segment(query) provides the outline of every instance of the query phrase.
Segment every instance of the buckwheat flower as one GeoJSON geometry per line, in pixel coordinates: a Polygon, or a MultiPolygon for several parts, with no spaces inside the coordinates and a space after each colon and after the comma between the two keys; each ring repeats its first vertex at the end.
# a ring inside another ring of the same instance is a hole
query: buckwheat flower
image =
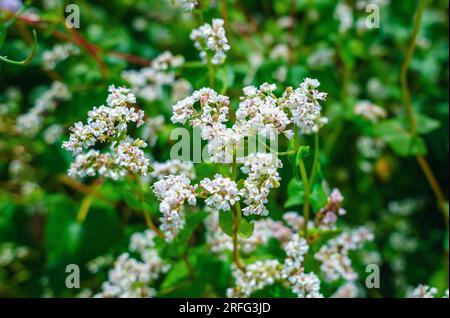
{"type": "Polygon", "coordinates": [[[134,140],[130,138],[130,139],[123,140],[119,141],[116,149],[114,149],[114,160],[117,165],[121,168],[131,172],[138,175],[146,176],[149,166],[149,159],[146,158],[144,152],[139,148],[144,148],[148,145],[142,140],[138,139],[134,140]]]}
{"type": "Polygon", "coordinates": [[[382,154],[384,147],[385,149],[385,144],[382,140],[369,137],[365,136],[361,136],[363,137],[359,137],[356,141],[356,144],[358,152],[364,157],[370,159],[377,158],[382,154]]]}
{"type": "Polygon", "coordinates": [[[135,122],[137,127],[143,125],[144,121],[144,112],[140,110],[136,110],[132,105],[136,100],[134,95],[126,88],[110,86],[107,101],[108,106],[94,107],[88,114],[87,124],[85,126],[82,122],[78,122],[70,129],[71,133],[68,141],[64,142],[62,147],[76,155],[81,153],[83,149],[88,149],[96,144],[96,142],[104,143],[111,142],[122,139],[126,136],[126,132],[128,127],[128,123],[135,122]]]}
{"type": "Polygon", "coordinates": [[[344,198],[341,193],[338,189],[333,189],[331,193],[328,198],[327,204],[317,212],[316,216],[316,220],[318,221],[320,227],[324,229],[334,229],[338,218],[338,216],[342,216],[346,214],[346,211],[341,207],[343,202],[344,198]]]}
{"type": "Polygon", "coordinates": [[[226,55],[225,53],[230,49],[225,33],[225,29],[223,28],[224,22],[222,19],[213,19],[212,25],[206,23],[197,29],[195,29],[191,32],[190,37],[194,42],[194,46],[200,51],[200,56],[202,61],[206,63],[210,59],[211,63],[215,65],[221,64],[225,61],[226,55]]]}
{"type": "Polygon", "coordinates": [[[151,172],[151,176],[157,179],[161,179],[169,175],[184,175],[191,180],[196,179],[196,174],[193,162],[183,162],[177,159],[169,160],[165,162],[161,163],[157,162],[152,163],[153,171],[151,172]]]}
{"type": "Polygon", "coordinates": [[[287,115],[279,105],[278,100],[272,93],[277,87],[273,84],[264,83],[257,89],[252,86],[244,88],[244,97],[241,97],[241,101],[238,109],[236,112],[236,120],[235,129],[239,129],[246,133],[246,135],[254,135],[257,133],[264,137],[272,137],[281,133],[284,133],[289,139],[293,135],[292,131],[286,129],[291,122],[287,115]]]}
{"type": "Polygon", "coordinates": [[[449,298],[449,290],[447,289],[444,294],[443,297],[444,298],[449,298]]]}
{"type": "Polygon", "coordinates": [[[344,232],[337,237],[329,241],[319,249],[319,250],[314,256],[314,258],[322,263],[320,267],[325,276],[328,281],[334,281],[341,277],[348,281],[353,281],[357,279],[357,275],[353,268],[349,255],[349,251],[355,250],[363,246],[368,241],[373,240],[373,235],[370,231],[363,227],[348,232],[344,232]]]}
{"type": "Polygon", "coordinates": [[[170,242],[184,226],[185,221],[182,209],[184,204],[195,205],[196,203],[195,191],[198,186],[192,186],[189,179],[183,175],[176,176],[172,175],[169,175],[153,184],[153,190],[160,203],[159,207],[160,211],[163,215],[159,220],[162,222],[161,229],[164,232],[166,241],[170,242]]]}
{"type": "Polygon", "coordinates": [[[330,297],[333,298],[357,298],[359,294],[359,292],[358,288],[354,282],[346,282],[346,283],[338,288],[330,297]]]}
{"type": "Polygon", "coordinates": [[[102,289],[100,293],[94,295],[94,297],[111,298],[111,297],[130,298],[152,297],[156,296],[156,290],[149,286],[154,282],[163,274],[167,272],[170,268],[161,258],[155,248],[154,239],[157,235],[149,229],[143,233],[134,233],[131,238],[129,249],[139,255],[141,260],[132,259],[128,253],[121,254],[114,263],[114,267],[108,272],[108,280],[102,284],[102,289]]]}
{"type": "Polygon", "coordinates": [[[284,29],[288,29],[292,27],[293,26],[295,22],[292,18],[292,17],[288,15],[286,16],[281,16],[277,21],[277,25],[282,28],[284,29]]]}
{"type": "Polygon", "coordinates": [[[273,48],[269,54],[270,59],[276,60],[280,60],[287,61],[289,58],[289,49],[288,45],[284,44],[278,44],[273,48]]]}
{"type": "Polygon", "coordinates": [[[282,167],[282,163],[275,155],[268,153],[258,153],[254,154],[251,154],[247,157],[241,170],[248,175],[247,179],[244,182],[244,187],[239,194],[244,198],[244,202],[247,206],[242,210],[243,214],[247,216],[253,214],[265,216],[268,215],[268,211],[264,204],[268,202],[268,197],[271,188],[275,188],[279,187],[280,176],[277,171],[277,169],[282,167]]]}
{"type": "Polygon", "coordinates": [[[139,97],[147,101],[153,101],[161,99],[163,96],[163,88],[175,85],[176,81],[176,75],[175,70],[184,63],[184,58],[181,56],[174,56],[170,51],[165,51],[153,60],[149,66],[138,70],[129,70],[122,72],[122,77],[130,83],[132,91],[135,94],[139,97]]]}
{"type": "Polygon", "coordinates": [[[62,125],[54,124],[50,126],[44,131],[44,139],[47,144],[53,144],[62,136],[63,132],[63,127],[62,125]]]}
{"type": "Polygon", "coordinates": [[[292,114],[291,121],[301,129],[302,133],[308,134],[317,132],[323,125],[327,123],[327,119],[321,116],[321,106],[319,102],[326,99],[326,93],[317,91],[320,84],[316,79],[305,78],[304,80],[297,89],[293,90],[289,88],[284,92],[283,97],[282,107],[289,108],[292,114]]]}
{"type": "Polygon", "coordinates": [[[106,101],[108,106],[111,107],[126,106],[131,105],[136,103],[136,99],[134,95],[134,94],[131,93],[131,90],[123,87],[118,87],[117,89],[114,85],[110,85],[108,89],[109,94],[106,101]]]}
{"type": "Polygon", "coordinates": [[[301,237],[297,233],[291,236],[290,241],[285,244],[284,249],[286,253],[286,258],[283,264],[282,273],[282,277],[286,279],[290,277],[294,274],[302,270],[304,258],[309,249],[309,247],[305,239],[301,237]]]}
{"type": "Polygon", "coordinates": [[[308,66],[313,69],[321,68],[322,67],[332,65],[334,56],[335,54],[334,50],[330,48],[320,48],[308,56],[307,61],[308,66]]]}
{"type": "Polygon", "coordinates": [[[80,51],[79,48],[71,43],[67,43],[65,44],[58,44],[54,46],[51,50],[44,51],[42,57],[42,64],[45,69],[50,70],[55,68],[58,63],[65,60],[71,55],[79,54],[80,51]]]}
{"type": "Polygon", "coordinates": [[[379,106],[365,100],[363,100],[358,102],[355,108],[355,114],[356,114],[372,122],[377,122],[381,119],[386,118],[387,114],[385,110],[379,106]]]}
{"type": "Polygon", "coordinates": [[[18,130],[21,134],[32,137],[36,135],[42,127],[45,115],[54,110],[60,102],[66,101],[71,98],[71,94],[67,86],[61,82],[55,81],[48,90],[43,93],[36,101],[34,105],[28,112],[17,117],[16,124],[18,130]]]}
{"type": "Polygon", "coordinates": [[[431,287],[427,285],[419,284],[419,286],[414,289],[410,294],[409,292],[408,298],[436,298],[436,295],[438,291],[437,288],[431,287]]]}
{"type": "Polygon", "coordinates": [[[77,155],[74,161],[71,165],[68,171],[68,175],[73,178],[80,177],[82,178],[87,176],[92,177],[96,176],[97,172],[101,176],[115,180],[117,180],[124,176],[125,176],[125,170],[121,169],[114,163],[114,159],[110,153],[101,153],[97,150],[90,150],[86,153],[82,153],[77,155]]]}
{"type": "Polygon", "coordinates": [[[231,207],[234,206],[237,201],[239,201],[239,191],[236,182],[232,181],[230,178],[226,178],[219,174],[216,174],[213,180],[207,178],[203,179],[200,183],[200,189],[206,191],[208,196],[205,201],[206,205],[218,211],[230,211],[231,207]]]}
{"type": "Polygon", "coordinates": [[[176,0],[174,1],[176,5],[181,7],[185,10],[187,11],[191,11],[198,5],[198,1],[196,0],[176,0]]]}
{"type": "Polygon", "coordinates": [[[387,97],[388,93],[386,88],[384,84],[377,78],[370,78],[367,82],[366,88],[369,95],[369,96],[373,98],[384,99],[387,97]]]}
{"type": "Polygon", "coordinates": [[[227,289],[227,297],[232,298],[243,298],[250,297],[255,292],[263,289],[268,286],[272,285],[281,279],[280,272],[281,264],[276,260],[265,260],[263,261],[256,261],[255,263],[247,265],[245,272],[233,266],[233,271],[232,273],[235,280],[235,287],[227,289]]]}
{"type": "Polygon", "coordinates": [[[344,33],[350,29],[352,27],[353,23],[353,14],[352,9],[349,5],[345,4],[347,3],[339,2],[336,7],[334,13],[334,18],[338,20],[339,22],[339,31],[340,33],[344,33]]]}
{"type": "Polygon", "coordinates": [[[113,265],[115,259],[110,255],[101,255],[89,261],[86,265],[87,268],[89,272],[93,274],[97,274],[99,273],[103,270],[113,265]]]}
{"type": "Polygon", "coordinates": [[[300,272],[302,273],[294,274],[293,276],[289,277],[289,281],[292,286],[291,289],[296,294],[298,298],[323,298],[323,296],[320,292],[320,281],[316,274],[312,272],[308,273],[300,272]]]}

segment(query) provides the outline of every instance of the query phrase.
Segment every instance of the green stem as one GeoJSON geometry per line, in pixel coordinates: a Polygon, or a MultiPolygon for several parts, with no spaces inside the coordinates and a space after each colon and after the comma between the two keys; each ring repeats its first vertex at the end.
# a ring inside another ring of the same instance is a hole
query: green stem
{"type": "Polygon", "coordinates": [[[304,199],[303,206],[304,228],[304,235],[305,239],[307,239],[308,233],[308,225],[310,214],[310,187],[306,170],[305,165],[303,159],[300,159],[300,165],[299,163],[300,172],[302,180],[304,187],[304,199]]]}
{"type": "Polygon", "coordinates": [[[309,180],[309,185],[312,185],[314,182],[314,180],[318,164],[319,150],[319,135],[320,134],[316,133],[314,135],[314,156],[311,174],[309,180]]]}
{"type": "MultiPolygon", "coordinates": [[[[233,260],[236,265],[240,270],[244,270],[245,268],[240,258],[239,251],[238,236],[240,225],[242,214],[240,204],[238,200],[234,205],[233,212],[233,233],[232,237],[233,249],[233,260]]],[[[236,161],[232,163],[232,177],[234,181],[236,181],[238,172],[237,169],[238,169],[236,161]]]]}
{"type": "Polygon", "coordinates": [[[416,40],[419,32],[422,18],[425,10],[426,4],[426,0],[420,0],[415,16],[414,20],[413,29],[409,45],[407,49],[401,69],[400,79],[402,88],[403,103],[407,114],[410,127],[411,134],[415,135],[416,131],[416,120],[414,114],[411,98],[407,81],[407,74],[408,68],[414,52],[416,44],[416,40]]]}
{"type": "Polygon", "coordinates": [[[215,72],[213,64],[211,63],[211,59],[212,58],[208,57],[207,65],[208,69],[208,74],[209,84],[210,88],[214,88],[215,84],[215,72]]]}
{"type": "Polygon", "coordinates": [[[1,56],[0,54],[0,61],[2,61],[10,64],[22,66],[29,64],[34,56],[36,51],[37,45],[37,35],[35,30],[33,30],[33,45],[31,51],[27,57],[22,61],[14,61],[7,58],[6,56],[1,56]]]}
{"type": "MultiPolygon", "coordinates": [[[[163,233],[159,230],[153,222],[149,212],[144,209],[146,208],[143,208],[144,218],[145,216],[146,225],[152,230],[160,237],[164,239],[165,237],[163,233]]],[[[136,182],[136,183],[138,190],[138,195],[139,199],[142,203],[143,205],[144,199],[144,194],[142,188],[142,184],[141,184],[139,176],[133,175],[133,177],[136,182]]]]}
{"type": "MultiPolygon", "coordinates": [[[[417,125],[410,94],[407,75],[409,66],[415,49],[417,36],[419,32],[422,19],[426,6],[427,0],[420,0],[420,1],[415,14],[412,33],[409,45],[405,54],[404,60],[401,67],[400,80],[402,88],[402,94],[405,111],[407,115],[411,135],[414,136],[417,134],[417,125]]],[[[417,161],[423,172],[434,193],[440,210],[443,215],[444,221],[448,226],[448,209],[444,193],[437,180],[429,164],[424,156],[416,156],[417,161]]]]}

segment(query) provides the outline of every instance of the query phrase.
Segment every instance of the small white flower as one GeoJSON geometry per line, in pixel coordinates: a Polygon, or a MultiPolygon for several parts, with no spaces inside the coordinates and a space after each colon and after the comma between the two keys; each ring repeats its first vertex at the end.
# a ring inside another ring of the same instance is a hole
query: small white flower
{"type": "Polygon", "coordinates": [[[225,178],[221,175],[215,174],[213,181],[208,178],[203,179],[200,183],[200,188],[205,190],[209,196],[205,201],[208,206],[219,211],[229,211],[231,207],[235,205],[236,201],[239,201],[239,193],[236,182],[233,181],[229,178],[225,178]]]}
{"type": "Polygon", "coordinates": [[[224,22],[222,19],[213,19],[212,25],[206,23],[197,29],[195,29],[191,32],[190,37],[194,42],[195,47],[200,51],[200,56],[204,62],[208,62],[208,54],[214,54],[211,58],[211,63],[217,65],[222,64],[225,60],[226,56],[225,54],[230,48],[228,41],[225,34],[225,29],[223,28],[224,22]]]}

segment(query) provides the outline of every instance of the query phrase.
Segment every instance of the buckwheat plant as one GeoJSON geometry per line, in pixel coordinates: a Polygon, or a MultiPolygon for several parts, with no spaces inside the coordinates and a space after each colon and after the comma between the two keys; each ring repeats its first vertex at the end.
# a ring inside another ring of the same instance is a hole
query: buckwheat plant
{"type": "Polygon", "coordinates": [[[146,147],[147,143],[140,139],[132,139],[127,133],[129,123],[135,123],[138,128],[144,123],[144,112],[135,107],[136,99],[129,89],[121,87],[117,88],[112,85],[108,88],[109,94],[106,101],[107,106],[94,107],[88,114],[87,123],[77,122],[71,129],[69,140],[64,142],[62,147],[75,155],[75,159],[68,172],[69,176],[76,177],[94,176],[98,175],[115,180],[122,178],[128,173],[146,176],[149,168],[149,162],[142,149],[146,147]],[[103,152],[93,148],[97,144],[109,144],[109,151],[103,152]]]}

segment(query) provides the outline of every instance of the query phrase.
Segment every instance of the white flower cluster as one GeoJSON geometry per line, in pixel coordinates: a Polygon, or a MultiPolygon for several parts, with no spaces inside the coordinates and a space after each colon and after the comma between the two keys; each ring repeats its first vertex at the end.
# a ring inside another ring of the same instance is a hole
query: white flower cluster
{"type": "Polygon", "coordinates": [[[16,123],[18,132],[24,135],[32,137],[38,133],[43,124],[44,116],[55,109],[60,101],[68,101],[71,97],[71,94],[67,86],[60,82],[56,81],[51,84],[50,89],[45,92],[36,100],[35,104],[28,112],[17,117],[16,123]]]}
{"type": "Polygon", "coordinates": [[[141,148],[145,148],[147,145],[143,140],[137,139],[133,139],[126,135],[127,129],[130,122],[136,123],[138,127],[143,124],[144,113],[140,110],[136,110],[133,106],[136,101],[135,97],[128,89],[120,87],[116,89],[113,85],[108,88],[110,93],[107,99],[108,106],[93,107],[95,108],[88,112],[88,120],[86,126],[81,122],[77,122],[71,129],[71,133],[68,141],[64,142],[62,147],[67,150],[72,152],[76,157],[69,170],[69,176],[93,176],[97,173],[102,176],[116,180],[124,176],[129,172],[139,174],[145,176],[148,170],[149,162],[141,148]],[[102,153],[97,150],[91,149],[86,153],[82,153],[83,149],[88,149],[94,146],[97,142],[104,143],[110,142],[110,153],[102,153]]]}
{"type": "Polygon", "coordinates": [[[233,269],[233,275],[235,279],[235,286],[227,290],[227,297],[249,297],[255,292],[275,283],[280,283],[289,288],[300,298],[322,298],[320,291],[320,280],[313,272],[305,273],[303,265],[304,256],[307,252],[309,248],[305,239],[301,238],[298,234],[294,234],[289,242],[283,245],[287,256],[282,264],[277,260],[270,260],[258,261],[246,266],[245,272],[236,268],[233,269]]]}
{"type": "Polygon", "coordinates": [[[198,5],[198,1],[196,0],[175,0],[175,5],[179,6],[185,10],[187,11],[191,11],[198,5]]]}
{"type": "Polygon", "coordinates": [[[169,175],[153,184],[153,190],[160,203],[159,210],[164,215],[160,218],[161,224],[161,230],[164,232],[166,241],[171,242],[174,238],[184,226],[185,222],[184,215],[182,209],[185,202],[186,202],[190,205],[195,205],[196,201],[195,192],[198,186],[192,186],[189,179],[184,175],[175,176],[173,175],[169,175]]]}
{"type": "Polygon", "coordinates": [[[281,279],[281,264],[276,260],[266,260],[262,261],[257,261],[247,266],[245,272],[234,267],[233,274],[235,281],[235,287],[227,289],[227,297],[232,298],[239,298],[250,297],[253,293],[273,284],[281,279]]]}
{"type": "Polygon", "coordinates": [[[352,27],[353,23],[353,13],[352,9],[349,5],[344,2],[339,2],[336,7],[334,13],[334,18],[338,20],[339,22],[339,31],[340,33],[344,33],[346,32],[352,27]]]}
{"type": "Polygon", "coordinates": [[[218,94],[213,90],[209,88],[202,88],[191,95],[173,105],[173,115],[171,119],[173,123],[179,123],[184,124],[189,120],[190,125],[201,129],[201,138],[208,141],[208,152],[213,162],[223,162],[229,159],[230,155],[232,156],[233,147],[239,139],[232,128],[227,128],[225,124],[228,120],[229,106],[230,102],[228,97],[218,94]],[[200,103],[200,112],[195,109],[196,103],[200,103]]]}
{"type": "Polygon", "coordinates": [[[372,103],[366,100],[363,100],[358,102],[355,108],[355,114],[356,114],[372,122],[377,122],[381,119],[386,118],[387,114],[385,110],[379,106],[372,103]]]}
{"type": "Polygon", "coordinates": [[[237,184],[229,178],[226,178],[219,174],[216,174],[213,180],[207,178],[203,179],[200,183],[200,189],[206,191],[208,197],[205,201],[206,205],[218,211],[230,211],[232,206],[240,199],[237,184]]]}
{"type": "Polygon", "coordinates": [[[206,23],[198,28],[193,30],[190,35],[191,40],[193,40],[195,46],[200,52],[200,56],[203,61],[207,63],[210,58],[211,63],[215,65],[221,64],[225,61],[226,55],[225,53],[230,50],[230,46],[226,37],[225,33],[225,29],[223,28],[224,22],[222,19],[213,19],[212,25],[206,23]]]}
{"type": "Polygon", "coordinates": [[[286,128],[291,122],[288,116],[279,105],[280,101],[272,94],[276,89],[276,85],[265,83],[258,89],[253,86],[249,86],[243,89],[244,95],[241,99],[236,115],[236,126],[247,135],[252,135],[257,132],[264,137],[272,137],[280,133],[284,133],[290,139],[293,135],[292,130],[287,130],[286,128]]]}
{"type": "Polygon", "coordinates": [[[155,162],[152,165],[154,170],[151,172],[151,176],[157,179],[162,179],[166,176],[173,175],[184,175],[191,180],[195,179],[196,175],[193,163],[191,162],[182,162],[177,159],[169,160],[163,163],[155,162]]]}
{"type": "Polygon", "coordinates": [[[327,242],[327,244],[323,245],[318,252],[314,255],[315,259],[321,262],[321,270],[324,274],[327,280],[332,281],[339,279],[341,277],[348,281],[353,281],[357,279],[357,275],[352,267],[352,263],[349,257],[349,251],[355,250],[363,246],[368,241],[373,240],[374,236],[369,230],[363,227],[348,232],[344,232],[337,237],[327,242]]]}
{"type": "Polygon", "coordinates": [[[17,244],[6,242],[8,243],[1,243],[0,246],[0,265],[3,269],[10,265],[14,262],[19,262],[27,258],[30,254],[30,250],[28,247],[15,245],[17,244]]]}
{"type": "Polygon", "coordinates": [[[330,195],[329,195],[327,204],[317,212],[316,216],[317,222],[322,229],[335,229],[336,221],[337,223],[338,216],[342,216],[346,214],[346,210],[341,207],[343,202],[344,198],[341,193],[338,189],[333,189],[330,195]]]}
{"type": "Polygon", "coordinates": [[[63,61],[73,54],[75,55],[81,53],[78,47],[71,43],[66,43],[64,44],[58,44],[54,46],[51,50],[44,51],[42,57],[42,64],[45,69],[50,70],[54,69],[59,62],[63,61]]]}
{"type": "Polygon", "coordinates": [[[175,56],[170,52],[166,51],[154,59],[149,67],[146,67],[139,70],[129,70],[122,72],[122,77],[130,83],[132,91],[139,97],[147,101],[153,101],[161,99],[163,95],[163,86],[173,85],[175,82],[175,73],[173,69],[181,66],[184,62],[184,58],[181,56],[175,56]]]}
{"type": "Polygon", "coordinates": [[[155,289],[149,286],[162,275],[161,274],[166,273],[171,267],[163,261],[158,254],[155,248],[154,238],[157,236],[153,231],[149,230],[142,233],[136,233],[132,235],[129,247],[130,251],[138,253],[141,260],[134,259],[127,253],[121,254],[114,263],[114,267],[108,272],[108,281],[103,283],[101,292],[93,296],[100,298],[111,298],[116,297],[123,298],[154,297],[156,293],[155,289]]]}
{"type": "Polygon", "coordinates": [[[427,285],[419,284],[408,296],[408,298],[435,298],[438,291],[437,288],[431,287],[427,285]]]}
{"type": "Polygon", "coordinates": [[[283,247],[286,253],[286,257],[283,264],[282,272],[282,278],[286,279],[290,284],[292,291],[296,294],[298,298],[321,298],[323,297],[320,292],[320,280],[313,272],[305,273],[303,266],[304,257],[308,251],[309,247],[305,239],[300,237],[298,234],[294,234],[289,242],[283,247]]]}
{"type": "Polygon", "coordinates": [[[302,132],[306,134],[315,133],[324,125],[328,122],[327,118],[321,116],[321,108],[320,101],[325,101],[327,94],[317,90],[320,85],[319,81],[315,79],[305,78],[298,88],[294,90],[288,88],[283,95],[284,102],[283,106],[289,108],[292,114],[292,122],[300,128],[302,132]]]}
{"type": "Polygon", "coordinates": [[[268,211],[264,204],[267,203],[267,199],[271,188],[277,188],[281,179],[276,169],[283,167],[281,161],[274,155],[270,153],[257,153],[255,154],[250,154],[241,169],[244,173],[248,174],[248,178],[244,182],[244,187],[241,191],[240,195],[244,198],[244,204],[249,205],[242,210],[243,214],[247,216],[252,214],[265,216],[268,215],[268,211]]]}

